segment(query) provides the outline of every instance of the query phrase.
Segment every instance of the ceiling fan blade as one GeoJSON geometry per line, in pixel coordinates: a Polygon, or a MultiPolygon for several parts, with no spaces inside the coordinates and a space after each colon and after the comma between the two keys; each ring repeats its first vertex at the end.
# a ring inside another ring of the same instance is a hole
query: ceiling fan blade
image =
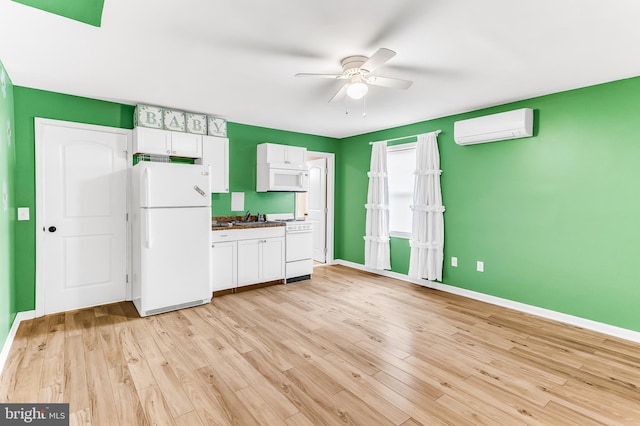
{"type": "Polygon", "coordinates": [[[412,81],[400,79],[384,77],[372,76],[367,76],[365,79],[367,83],[372,85],[385,87],[397,89],[408,89],[412,85],[412,81]]]}
{"type": "Polygon", "coordinates": [[[368,71],[373,72],[377,68],[385,63],[397,54],[389,49],[381,48],[373,54],[360,68],[368,71]]]}
{"type": "Polygon", "coordinates": [[[306,77],[323,78],[340,79],[347,78],[341,74],[329,74],[309,73],[298,73],[294,75],[297,77],[306,77]]]}
{"type": "Polygon", "coordinates": [[[346,90],[349,84],[348,83],[343,85],[342,85],[338,91],[330,98],[328,102],[330,103],[334,101],[334,100],[338,100],[342,98],[346,94],[346,90]]]}

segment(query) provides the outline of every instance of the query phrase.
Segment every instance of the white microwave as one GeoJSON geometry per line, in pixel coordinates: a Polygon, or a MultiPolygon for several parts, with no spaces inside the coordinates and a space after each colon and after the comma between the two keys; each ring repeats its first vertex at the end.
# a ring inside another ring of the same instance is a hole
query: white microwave
{"type": "Polygon", "coordinates": [[[287,192],[304,192],[308,191],[309,185],[309,171],[306,165],[287,166],[268,163],[262,163],[257,165],[257,173],[256,192],[276,191],[287,192]]]}

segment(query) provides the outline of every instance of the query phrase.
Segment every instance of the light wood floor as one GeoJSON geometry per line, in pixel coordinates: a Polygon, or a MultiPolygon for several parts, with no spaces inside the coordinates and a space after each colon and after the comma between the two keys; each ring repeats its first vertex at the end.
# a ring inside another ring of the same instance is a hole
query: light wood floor
{"type": "Polygon", "coordinates": [[[0,381],[0,402],[70,402],[72,424],[119,425],[156,424],[199,425],[317,425],[321,424],[400,425],[525,425],[640,424],[640,345],[444,293],[338,266],[317,268],[312,280],[218,297],[209,305],[140,319],[130,302],[47,316],[22,323],[0,381]]]}

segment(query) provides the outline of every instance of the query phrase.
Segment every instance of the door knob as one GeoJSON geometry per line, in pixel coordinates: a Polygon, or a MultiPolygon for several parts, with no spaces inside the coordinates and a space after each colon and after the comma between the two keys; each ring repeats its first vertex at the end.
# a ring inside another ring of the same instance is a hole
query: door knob
{"type": "Polygon", "coordinates": [[[50,226],[48,229],[48,231],[53,233],[54,232],[58,229],[54,226],[50,226]]]}

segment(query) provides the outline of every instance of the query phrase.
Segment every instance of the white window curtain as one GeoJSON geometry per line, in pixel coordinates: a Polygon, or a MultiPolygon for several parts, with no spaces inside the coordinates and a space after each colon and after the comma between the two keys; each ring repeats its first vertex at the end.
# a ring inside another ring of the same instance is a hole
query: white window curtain
{"type": "Polygon", "coordinates": [[[386,141],[373,143],[371,156],[367,202],[365,206],[366,210],[365,255],[365,267],[381,270],[390,268],[389,222],[387,167],[387,160],[386,141]]]}
{"type": "Polygon", "coordinates": [[[444,227],[442,198],[440,182],[440,162],[437,141],[437,132],[418,135],[413,205],[412,232],[409,271],[409,277],[420,279],[437,280],[442,281],[444,234],[444,227]]]}

